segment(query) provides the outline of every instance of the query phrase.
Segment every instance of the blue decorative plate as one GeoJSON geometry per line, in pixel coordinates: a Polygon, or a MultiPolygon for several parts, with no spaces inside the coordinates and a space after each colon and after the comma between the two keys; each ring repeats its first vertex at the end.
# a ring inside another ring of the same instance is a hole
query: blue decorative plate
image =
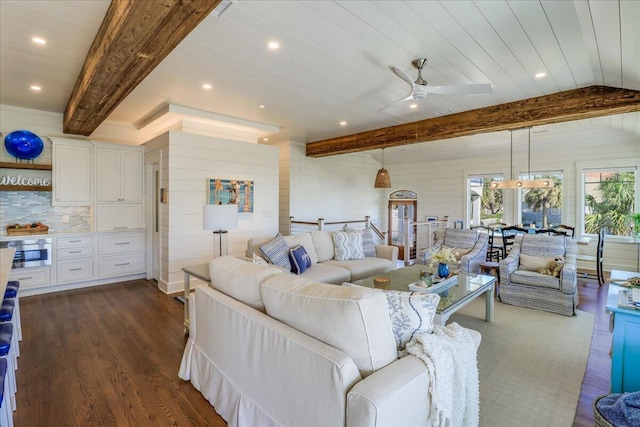
{"type": "Polygon", "coordinates": [[[31,132],[26,130],[19,130],[9,133],[5,138],[5,146],[9,154],[20,159],[30,160],[36,158],[42,153],[44,146],[43,141],[38,136],[31,132]]]}

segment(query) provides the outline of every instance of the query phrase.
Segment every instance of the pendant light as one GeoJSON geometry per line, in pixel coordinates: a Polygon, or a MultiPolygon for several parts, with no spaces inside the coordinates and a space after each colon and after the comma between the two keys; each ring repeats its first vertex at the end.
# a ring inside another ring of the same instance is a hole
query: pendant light
{"type": "Polygon", "coordinates": [[[388,171],[384,167],[384,147],[382,150],[382,167],[378,170],[375,181],[374,188],[391,188],[391,182],[390,177],[388,171]]]}
{"type": "MultiPolygon", "coordinates": [[[[510,131],[510,180],[506,181],[492,181],[490,184],[490,188],[495,189],[508,189],[531,188],[551,188],[555,186],[553,180],[549,178],[531,180],[533,179],[521,180],[513,180],[513,131],[510,131]]],[[[531,129],[529,126],[528,131],[528,173],[527,178],[531,177],[530,167],[531,149],[531,129]]]]}

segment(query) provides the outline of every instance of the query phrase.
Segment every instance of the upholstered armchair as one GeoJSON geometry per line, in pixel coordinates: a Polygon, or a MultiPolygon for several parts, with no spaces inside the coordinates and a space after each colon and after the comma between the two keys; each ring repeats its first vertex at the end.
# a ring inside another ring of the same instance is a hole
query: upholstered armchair
{"type": "Polygon", "coordinates": [[[508,304],[543,310],[569,316],[573,315],[578,304],[578,299],[576,265],[577,245],[575,240],[565,236],[555,236],[536,234],[525,234],[516,236],[513,246],[507,257],[500,262],[500,297],[503,302],[508,304]],[[564,257],[564,264],[557,277],[553,275],[540,273],[558,257],[564,257]]]}
{"type": "Polygon", "coordinates": [[[432,248],[430,248],[424,252],[424,264],[429,263],[430,251],[437,251],[444,246],[453,249],[459,254],[458,259],[461,271],[469,273],[480,273],[480,263],[486,260],[487,253],[488,233],[481,233],[474,229],[456,229],[448,228],[444,230],[442,238],[438,239],[432,248]]]}

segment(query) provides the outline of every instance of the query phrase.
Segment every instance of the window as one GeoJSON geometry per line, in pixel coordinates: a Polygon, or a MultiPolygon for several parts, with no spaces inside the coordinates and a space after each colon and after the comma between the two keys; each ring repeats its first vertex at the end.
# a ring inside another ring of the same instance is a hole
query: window
{"type": "Polygon", "coordinates": [[[636,167],[628,168],[584,169],[582,175],[584,204],[583,209],[583,231],[588,234],[597,234],[602,226],[608,235],[630,236],[631,228],[630,216],[635,212],[636,201],[637,175],[636,167]]]}
{"type": "Polygon", "coordinates": [[[467,191],[469,204],[469,208],[468,212],[470,225],[489,224],[502,221],[504,211],[503,202],[503,190],[490,188],[491,181],[500,181],[503,179],[502,175],[484,175],[480,176],[470,176],[467,181],[467,191]]]}
{"type": "Polygon", "coordinates": [[[554,183],[554,187],[550,188],[535,188],[519,190],[520,194],[520,222],[524,227],[528,227],[535,223],[535,228],[554,228],[562,223],[562,172],[554,171],[548,171],[546,172],[538,172],[530,176],[524,175],[519,176],[521,180],[528,180],[550,178],[554,183]]]}

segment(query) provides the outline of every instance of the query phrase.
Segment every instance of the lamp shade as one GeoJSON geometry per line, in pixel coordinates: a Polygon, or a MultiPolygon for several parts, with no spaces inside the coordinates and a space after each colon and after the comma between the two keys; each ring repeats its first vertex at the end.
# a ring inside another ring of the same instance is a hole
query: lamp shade
{"type": "Polygon", "coordinates": [[[234,204],[221,205],[211,204],[203,205],[203,228],[206,230],[225,230],[236,229],[238,226],[238,206],[234,204]]]}
{"type": "Polygon", "coordinates": [[[391,188],[391,182],[390,177],[388,172],[385,168],[381,168],[377,173],[374,185],[374,188],[391,188]]]}

